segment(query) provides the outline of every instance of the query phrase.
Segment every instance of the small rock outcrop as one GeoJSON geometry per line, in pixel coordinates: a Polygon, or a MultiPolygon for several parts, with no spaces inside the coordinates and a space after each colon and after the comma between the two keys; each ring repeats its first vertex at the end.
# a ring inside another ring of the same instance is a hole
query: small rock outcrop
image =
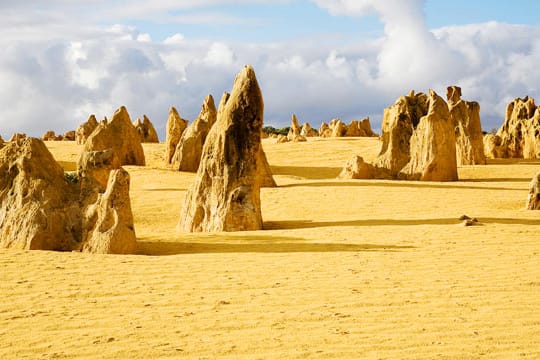
{"type": "Polygon", "coordinates": [[[159,143],[158,135],[153,125],[146,115],[143,115],[143,121],[137,119],[133,124],[139,136],[141,143],[159,143]]]}
{"type": "Polygon", "coordinates": [[[306,138],[309,137],[314,137],[318,136],[318,132],[314,129],[311,126],[308,122],[307,122],[303,124],[300,133],[300,135],[306,138]]]}
{"type": "Polygon", "coordinates": [[[485,156],[492,159],[505,157],[505,151],[502,145],[502,140],[499,135],[489,133],[483,136],[484,152],[485,156]]]}
{"type": "Polygon", "coordinates": [[[27,138],[27,135],[24,133],[14,133],[10,139],[9,142],[14,142],[27,138]]]}
{"type": "Polygon", "coordinates": [[[282,143],[286,143],[290,141],[289,140],[288,137],[282,134],[278,134],[280,135],[277,135],[276,142],[278,144],[282,143]]]}
{"type": "Polygon", "coordinates": [[[55,141],[56,139],[56,135],[54,131],[50,130],[44,133],[41,139],[44,141],[55,141]]]}
{"type": "Polygon", "coordinates": [[[94,114],[91,114],[86,122],[82,123],[76,130],[75,135],[75,140],[77,144],[81,145],[85,143],[87,139],[97,127],[99,125],[94,114]]]}
{"type": "Polygon", "coordinates": [[[526,205],[526,209],[531,210],[540,210],[540,173],[539,171],[532,179],[529,185],[529,193],[527,199],[526,205]]]}
{"type": "Polygon", "coordinates": [[[75,141],[76,139],[76,132],[75,130],[71,130],[66,132],[65,132],[62,137],[62,140],[67,141],[75,141]]]}
{"type": "Polygon", "coordinates": [[[342,137],[346,134],[347,129],[346,125],[339,119],[334,119],[330,121],[329,126],[330,129],[332,133],[331,132],[331,137],[342,137]]]}
{"type": "Polygon", "coordinates": [[[480,105],[474,101],[472,102],[461,100],[462,95],[461,88],[457,86],[448,86],[446,94],[451,117],[454,123],[455,129],[457,157],[458,165],[474,165],[485,164],[484,147],[482,130],[480,118],[480,105]]]}
{"type": "Polygon", "coordinates": [[[181,118],[178,112],[175,107],[170,107],[169,114],[166,126],[166,144],[165,161],[166,165],[170,165],[178,144],[183,133],[187,127],[188,121],[181,118]]]}
{"type": "Polygon", "coordinates": [[[288,140],[292,142],[303,142],[307,141],[305,137],[301,135],[301,129],[299,125],[298,120],[295,114],[293,114],[292,117],[291,121],[291,125],[287,136],[288,140]]]}
{"type": "MultiPolygon", "coordinates": [[[[540,158],[540,107],[537,107],[533,98],[527,97],[522,99],[518,97],[508,104],[504,122],[497,132],[497,135],[500,139],[499,151],[503,153],[503,158],[515,158],[536,159],[540,158]]],[[[491,157],[489,152],[486,156],[491,157]]]]}
{"type": "Polygon", "coordinates": [[[171,162],[174,169],[181,171],[196,172],[199,166],[205,141],[210,130],[216,121],[217,117],[217,113],[213,97],[208,95],[201,106],[201,110],[197,118],[192,123],[183,133],[177,145],[171,162]]]}
{"type": "Polygon", "coordinates": [[[374,166],[370,164],[365,162],[361,156],[356,155],[349,159],[346,164],[337,178],[344,179],[372,179],[376,177],[376,170],[374,166]]]}
{"type": "Polygon", "coordinates": [[[456,144],[453,124],[447,103],[431,89],[429,97],[422,93],[416,94],[412,91],[409,95],[400,97],[391,107],[385,109],[382,126],[383,133],[382,137],[383,145],[379,155],[373,164],[365,164],[362,158],[354,158],[348,162],[340,176],[346,176],[350,173],[354,173],[355,178],[371,178],[419,180],[424,181],[457,181],[456,144]]]}
{"type": "Polygon", "coordinates": [[[354,120],[347,126],[346,131],[344,136],[349,137],[374,137],[379,136],[373,132],[371,126],[370,122],[369,117],[361,120],[354,120]]]}
{"type": "Polygon", "coordinates": [[[260,172],[261,142],[260,135],[262,130],[264,106],[262,95],[253,68],[247,65],[236,77],[231,95],[225,94],[220,103],[216,122],[209,133],[203,149],[203,154],[195,181],[189,189],[182,209],[178,229],[190,232],[237,231],[262,229],[262,220],[260,204],[260,172]]]}
{"type": "Polygon", "coordinates": [[[129,175],[122,169],[114,170],[104,186],[100,186],[105,174],[95,177],[100,171],[99,166],[110,168],[114,166],[110,161],[104,160],[100,166],[97,160],[115,158],[111,154],[105,155],[96,153],[82,157],[87,163],[80,163],[79,175],[65,174],[41,139],[25,138],[8,144],[0,150],[0,247],[33,250],[45,250],[97,252],[102,253],[134,253],[136,245],[136,241],[129,201],[129,175]]]}
{"type": "Polygon", "coordinates": [[[327,138],[332,137],[332,131],[327,123],[323,122],[322,123],[318,131],[319,135],[319,137],[323,138],[327,138]]]}
{"type": "Polygon", "coordinates": [[[95,151],[109,149],[113,150],[122,165],[136,165],[145,166],[145,157],[139,136],[132,124],[127,109],[123,106],[114,113],[111,120],[106,124],[100,124],[88,138],[84,145],[84,151],[95,151]]]}

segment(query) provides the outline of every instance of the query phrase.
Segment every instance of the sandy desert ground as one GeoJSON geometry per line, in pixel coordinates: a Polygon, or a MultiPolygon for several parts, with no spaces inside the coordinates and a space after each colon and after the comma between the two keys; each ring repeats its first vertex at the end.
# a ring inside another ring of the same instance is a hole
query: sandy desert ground
{"type": "MultiPolygon", "coordinates": [[[[357,153],[371,161],[381,146],[377,139],[343,138],[339,139],[311,139],[306,143],[273,144],[270,139],[263,142],[279,188],[262,189],[263,232],[196,234],[177,233],[175,229],[185,192],[195,175],[167,170],[162,164],[163,144],[145,145],[148,167],[126,167],[131,175],[131,197],[139,246],[139,255],[122,256],[32,251],[0,250],[0,359],[98,358],[277,359],[309,358],[330,359],[540,359],[540,212],[524,210],[529,180],[540,168],[540,160],[493,160],[486,166],[468,166],[459,168],[460,182],[450,183],[334,179],[348,158],[357,153]],[[458,219],[463,213],[479,218],[480,226],[462,227],[458,219]]],[[[67,170],[72,169],[80,147],[70,142],[49,142],[48,147],[67,170]]]]}

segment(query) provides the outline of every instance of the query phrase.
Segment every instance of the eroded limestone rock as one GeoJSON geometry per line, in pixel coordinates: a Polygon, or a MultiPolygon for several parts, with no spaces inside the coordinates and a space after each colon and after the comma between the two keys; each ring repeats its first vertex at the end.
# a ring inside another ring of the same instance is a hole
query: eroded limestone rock
{"type": "Polygon", "coordinates": [[[172,164],[172,159],[176,150],[179,141],[188,124],[188,121],[181,118],[175,107],[171,107],[169,111],[168,121],[166,127],[166,144],[165,161],[166,165],[172,164]]]}

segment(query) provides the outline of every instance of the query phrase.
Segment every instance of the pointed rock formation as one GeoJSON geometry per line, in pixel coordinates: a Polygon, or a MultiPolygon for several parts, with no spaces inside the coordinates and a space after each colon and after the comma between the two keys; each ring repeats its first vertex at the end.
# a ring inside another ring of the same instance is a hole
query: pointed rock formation
{"type": "Polygon", "coordinates": [[[373,132],[370,123],[369,117],[366,118],[361,120],[354,120],[347,126],[346,131],[344,136],[349,137],[374,137],[379,136],[373,132]]]}
{"type": "Polygon", "coordinates": [[[88,138],[84,145],[84,151],[95,151],[108,149],[112,149],[120,161],[121,165],[145,165],[145,155],[137,132],[133,126],[126,108],[123,106],[114,113],[112,120],[105,125],[100,124],[88,138]]]}
{"type": "Polygon", "coordinates": [[[461,88],[457,86],[448,86],[446,95],[451,116],[455,127],[457,157],[458,165],[472,165],[485,164],[483,137],[480,119],[480,107],[478,102],[472,102],[461,100],[461,88]]]}
{"type": "Polygon", "coordinates": [[[446,102],[432,90],[430,90],[428,113],[420,119],[419,123],[412,136],[410,142],[410,161],[400,172],[406,179],[426,181],[458,181],[456,154],[456,143],[454,131],[454,125],[446,102]]]}
{"type": "Polygon", "coordinates": [[[396,177],[400,171],[410,160],[410,139],[414,129],[418,124],[421,117],[427,114],[428,110],[428,99],[426,95],[422,93],[416,94],[412,91],[406,96],[402,96],[391,106],[384,109],[382,125],[382,147],[378,157],[374,164],[377,167],[386,169],[390,172],[391,176],[396,177]]]}
{"type": "Polygon", "coordinates": [[[0,151],[0,247],[33,250],[58,250],[62,251],[81,250],[87,252],[116,253],[130,253],[134,251],[135,237],[129,199],[129,177],[124,170],[115,170],[110,177],[106,170],[119,166],[114,163],[114,157],[111,150],[84,155],[85,163],[79,162],[79,174],[66,174],[40,139],[26,138],[10,143],[0,151]],[[103,186],[104,179],[109,182],[103,186]]]}
{"type": "Polygon", "coordinates": [[[314,130],[308,122],[307,122],[303,124],[303,125],[300,132],[300,135],[306,138],[309,137],[313,137],[318,136],[318,134],[316,130],[314,130]]]}
{"type": "Polygon", "coordinates": [[[56,140],[56,135],[54,131],[50,130],[44,133],[41,139],[44,141],[52,141],[56,140]]]}
{"type": "Polygon", "coordinates": [[[319,135],[319,137],[323,138],[327,138],[332,137],[332,131],[327,123],[323,122],[322,123],[318,131],[319,135]]]}
{"type": "Polygon", "coordinates": [[[84,144],[86,140],[90,135],[97,127],[98,123],[94,114],[91,114],[86,122],[82,123],[76,130],[75,139],[76,143],[80,145],[84,144]]]}
{"type": "Polygon", "coordinates": [[[291,125],[287,136],[288,140],[294,142],[303,142],[307,141],[305,137],[300,134],[301,133],[301,129],[299,125],[298,120],[295,114],[293,114],[292,117],[291,121],[291,125]]]}
{"type": "Polygon", "coordinates": [[[526,209],[531,210],[540,210],[540,172],[534,176],[529,185],[529,192],[526,204],[526,209]]]}
{"type": "Polygon", "coordinates": [[[203,149],[203,154],[195,182],[189,189],[182,209],[178,228],[190,232],[198,232],[258,230],[262,229],[262,221],[260,203],[260,173],[261,141],[260,137],[263,121],[264,105],[262,95],[253,68],[247,65],[237,76],[230,96],[225,94],[220,104],[216,123],[210,131],[203,149]]]}
{"type": "Polygon", "coordinates": [[[343,137],[345,134],[347,129],[345,124],[339,119],[334,119],[330,121],[329,125],[330,131],[331,129],[332,133],[331,137],[343,137]]]}
{"type": "Polygon", "coordinates": [[[503,157],[508,158],[516,158],[535,159],[540,158],[540,107],[537,107],[533,98],[526,97],[523,99],[517,98],[508,104],[504,123],[499,129],[497,133],[501,140],[500,148],[504,154],[503,157]]]}
{"type": "Polygon", "coordinates": [[[172,159],[172,167],[180,171],[196,172],[199,166],[205,141],[210,130],[216,121],[217,117],[217,113],[213,97],[208,94],[203,103],[199,115],[183,133],[178,143],[172,159]]]}
{"type": "Polygon", "coordinates": [[[33,250],[57,250],[64,251],[71,250],[74,243],[78,240],[77,236],[80,232],[79,213],[71,198],[77,195],[76,188],[65,179],[63,170],[40,139],[32,138],[23,138],[17,141],[10,142],[0,150],[0,247],[33,250]]]}
{"type": "Polygon", "coordinates": [[[159,143],[158,135],[153,125],[150,121],[146,115],[143,115],[143,121],[137,119],[133,124],[139,136],[141,143],[159,143]]]}
{"type": "Polygon", "coordinates": [[[165,161],[166,165],[170,165],[178,144],[183,133],[187,127],[188,121],[181,118],[178,112],[175,107],[170,107],[169,114],[166,127],[166,144],[165,161]]]}
{"type": "Polygon", "coordinates": [[[79,249],[83,252],[106,254],[131,254],[135,253],[137,245],[129,194],[130,177],[128,172],[121,168],[116,170],[111,171],[105,192],[98,195],[97,201],[86,208],[84,212],[82,228],[82,240],[79,249]]]}

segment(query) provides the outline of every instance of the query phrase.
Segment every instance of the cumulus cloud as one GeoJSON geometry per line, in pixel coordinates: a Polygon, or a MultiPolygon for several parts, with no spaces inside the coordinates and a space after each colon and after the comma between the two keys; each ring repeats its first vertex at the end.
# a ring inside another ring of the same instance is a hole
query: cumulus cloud
{"type": "Polygon", "coordinates": [[[30,11],[28,16],[14,16],[32,8],[32,0],[10,6],[0,3],[0,45],[4,51],[0,62],[0,133],[6,138],[16,130],[39,136],[46,130],[64,131],[73,129],[93,112],[99,117],[110,116],[118,106],[125,105],[134,119],[147,113],[163,137],[169,106],[176,106],[184,118],[195,119],[205,95],[212,93],[218,100],[223,91],[230,90],[236,72],[248,63],[254,65],[265,99],[265,121],[275,126],[287,126],[293,112],[316,127],[336,116],[346,121],[366,116],[371,116],[375,128],[379,128],[383,108],[393,103],[396,98],[412,89],[426,91],[431,87],[443,95],[446,85],[462,85],[464,98],[481,102],[484,129],[501,124],[506,103],[516,96],[538,95],[539,74],[536,70],[540,55],[540,27],[492,23],[427,29],[424,22],[423,1],[313,0],[321,7],[336,15],[362,16],[377,15],[384,25],[384,36],[376,39],[362,39],[344,44],[315,35],[308,41],[284,41],[276,43],[242,43],[191,38],[177,32],[159,42],[134,27],[121,23],[125,18],[162,15],[167,7],[174,9],[209,6],[219,0],[187,1],[131,2],[123,15],[118,15],[117,25],[102,26],[93,21],[81,21],[79,9],[89,6],[120,12],[119,1],[83,0],[72,6],[64,0],[51,0],[48,10],[36,15],[30,11]],[[79,17],[61,16],[55,11],[60,5],[79,17]]]}

